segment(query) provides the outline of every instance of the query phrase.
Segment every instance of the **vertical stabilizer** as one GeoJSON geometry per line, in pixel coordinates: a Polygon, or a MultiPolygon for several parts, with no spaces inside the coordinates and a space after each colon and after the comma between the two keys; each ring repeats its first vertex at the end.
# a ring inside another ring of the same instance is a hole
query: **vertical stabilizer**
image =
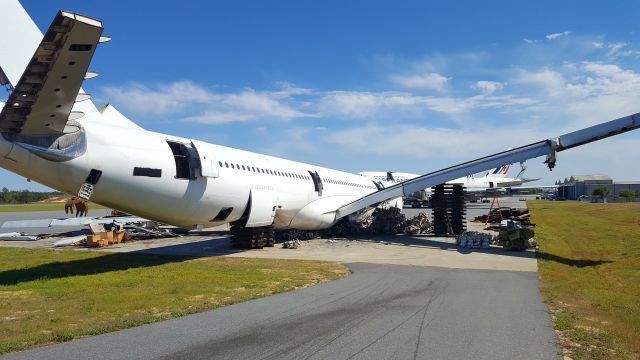
{"type": "Polygon", "coordinates": [[[36,25],[21,5],[17,0],[2,0],[0,3],[0,66],[10,83],[14,85],[18,82],[26,67],[32,57],[42,38],[42,34],[36,25]]]}

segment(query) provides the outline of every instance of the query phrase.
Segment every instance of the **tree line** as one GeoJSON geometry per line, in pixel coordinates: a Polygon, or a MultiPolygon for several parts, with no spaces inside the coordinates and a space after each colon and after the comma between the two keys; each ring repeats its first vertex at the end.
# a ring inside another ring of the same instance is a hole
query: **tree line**
{"type": "MultiPolygon", "coordinates": [[[[618,196],[624,198],[628,201],[634,198],[640,198],[640,191],[628,190],[623,190],[619,192],[618,196]]],[[[610,195],[610,191],[608,187],[604,186],[600,186],[600,187],[595,188],[592,193],[593,196],[598,196],[602,198],[604,201],[604,198],[610,195]]]]}
{"type": "Polygon", "coordinates": [[[23,204],[41,201],[46,199],[52,196],[58,196],[63,195],[63,193],[57,192],[34,192],[27,190],[10,191],[5,187],[3,187],[0,193],[0,204],[23,204]]]}

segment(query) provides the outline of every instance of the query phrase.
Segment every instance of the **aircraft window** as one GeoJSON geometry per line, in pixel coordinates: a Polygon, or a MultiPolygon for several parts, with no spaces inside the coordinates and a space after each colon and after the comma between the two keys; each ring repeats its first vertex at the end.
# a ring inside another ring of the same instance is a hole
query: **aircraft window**
{"type": "Polygon", "coordinates": [[[255,167],[252,167],[252,171],[255,172],[256,172],[256,171],[255,167]]]}
{"type": "Polygon", "coordinates": [[[225,167],[229,168],[229,164],[225,162],[225,167]]]}
{"type": "Polygon", "coordinates": [[[244,165],[241,165],[242,169],[242,170],[246,170],[244,165]]]}
{"type": "Polygon", "coordinates": [[[234,165],[235,164],[231,163],[231,168],[234,169],[235,169],[234,165]]]}
{"type": "Polygon", "coordinates": [[[240,169],[240,165],[236,164],[236,167],[239,171],[240,169]]]}
{"type": "Polygon", "coordinates": [[[223,165],[221,161],[219,161],[219,166],[222,167],[223,165]]]}

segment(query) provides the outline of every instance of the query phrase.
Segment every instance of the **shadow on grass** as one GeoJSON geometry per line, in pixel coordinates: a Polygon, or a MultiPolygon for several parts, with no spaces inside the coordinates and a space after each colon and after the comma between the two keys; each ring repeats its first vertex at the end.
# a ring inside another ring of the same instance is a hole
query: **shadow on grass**
{"type": "Polygon", "coordinates": [[[39,265],[28,268],[17,269],[0,272],[0,285],[15,285],[20,283],[44,279],[54,279],[75,276],[94,275],[108,272],[155,266],[175,262],[180,262],[192,259],[194,257],[180,256],[163,256],[157,255],[135,254],[116,253],[114,254],[107,254],[97,257],[59,262],[53,262],[39,265]]]}
{"type": "Polygon", "coordinates": [[[593,267],[605,264],[614,262],[609,260],[599,260],[577,259],[571,259],[547,253],[543,252],[537,252],[537,257],[540,259],[552,261],[560,263],[566,265],[580,268],[587,267],[593,267]]]}
{"type": "Polygon", "coordinates": [[[243,251],[231,248],[228,240],[224,241],[207,239],[202,241],[190,243],[166,246],[152,249],[147,249],[126,253],[104,253],[100,256],[91,258],[48,263],[26,268],[17,269],[0,272],[0,286],[7,285],[15,285],[20,283],[44,279],[53,279],[77,276],[93,275],[117,271],[139,268],[156,266],[165,264],[182,262],[203,256],[218,256],[243,251]]]}

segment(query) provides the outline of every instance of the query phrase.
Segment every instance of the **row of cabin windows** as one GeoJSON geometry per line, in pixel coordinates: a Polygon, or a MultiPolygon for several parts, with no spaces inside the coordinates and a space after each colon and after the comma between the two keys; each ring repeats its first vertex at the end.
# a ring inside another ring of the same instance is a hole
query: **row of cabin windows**
{"type": "MultiPolygon", "coordinates": [[[[302,175],[298,174],[279,171],[254,167],[219,161],[220,167],[224,167],[234,169],[274,175],[305,180],[312,180],[308,175],[302,175]]],[[[371,189],[377,189],[373,186],[371,186],[341,181],[330,179],[323,179],[324,182],[340,185],[371,189]]]]}
{"type": "Polygon", "coordinates": [[[329,183],[339,185],[349,186],[354,187],[371,189],[375,189],[375,187],[371,186],[343,181],[338,180],[328,179],[324,178],[323,181],[329,183]]]}
{"type": "Polygon", "coordinates": [[[272,175],[299,179],[304,180],[311,180],[310,176],[291,173],[260,168],[255,167],[236,164],[219,161],[220,167],[224,167],[229,168],[240,170],[250,171],[258,173],[268,174],[272,175]]]}

